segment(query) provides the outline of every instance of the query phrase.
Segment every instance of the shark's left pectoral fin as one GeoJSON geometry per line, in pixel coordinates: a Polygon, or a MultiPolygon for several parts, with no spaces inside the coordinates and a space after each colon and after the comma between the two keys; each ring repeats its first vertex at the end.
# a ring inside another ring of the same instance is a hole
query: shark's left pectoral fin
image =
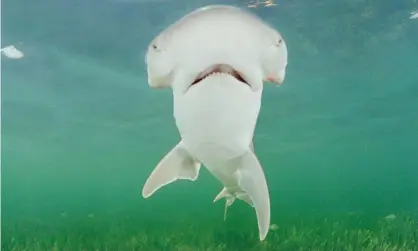
{"type": "Polygon", "coordinates": [[[270,224],[270,204],[269,193],[263,169],[253,151],[248,151],[244,156],[240,158],[241,163],[239,168],[237,171],[238,184],[248,195],[251,199],[256,212],[258,224],[260,240],[264,240],[268,232],[270,224]]]}
{"type": "Polygon", "coordinates": [[[160,188],[179,179],[184,179],[194,181],[197,179],[199,172],[201,164],[194,159],[183,146],[182,142],[180,142],[161,160],[157,166],[152,172],[148,178],[143,188],[142,192],[142,196],[146,198],[150,196],[160,188]]]}

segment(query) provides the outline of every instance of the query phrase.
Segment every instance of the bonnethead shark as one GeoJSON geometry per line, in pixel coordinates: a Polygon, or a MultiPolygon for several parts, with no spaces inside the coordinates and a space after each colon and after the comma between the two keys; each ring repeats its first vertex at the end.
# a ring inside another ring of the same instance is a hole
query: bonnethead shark
{"type": "Polygon", "coordinates": [[[177,180],[185,179],[193,181],[197,180],[201,164],[225,186],[215,198],[214,203],[223,197],[226,201],[224,215],[225,220],[227,209],[236,198],[244,201],[254,208],[256,213],[260,240],[264,240],[268,232],[270,224],[270,201],[268,187],[263,169],[254,151],[253,137],[260,110],[263,87],[264,83],[282,84],[285,78],[287,62],[287,47],[281,34],[258,17],[240,8],[226,5],[212,5],[191,12],[164,30],[153,39],[148,48],[146,58],[148,81],[151,88],[171,88],[173,93],[174,118],[181,137],[180,142],[166,154],[149,176],[142,190],[142,197],[147,198],[160,188],[177,180]]]}

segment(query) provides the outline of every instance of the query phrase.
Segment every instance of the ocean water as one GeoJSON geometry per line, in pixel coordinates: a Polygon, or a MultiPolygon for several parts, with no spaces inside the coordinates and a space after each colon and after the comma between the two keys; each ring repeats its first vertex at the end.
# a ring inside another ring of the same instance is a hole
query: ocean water
{"type": "Polygon", "coordinates": [[[158,0],[52,1],[3,0],[1,8],[1,46],[13,45],[25,54],[20,60],[1,57],[1,251],[105,251],[133,250],[148,251],[180,251],[339,250],[418,250],[418,19],[409,18],[418,8],[417,0],[317,0],[274,1],[277,6],[250,8],[248,1],[158,0]],[[146,179],[157,163],[180,140],[172,115],[172,95],[170,90],[152,90],[147,83],[144,56],[148,44],[162,29],[196,8],[215,3],[231,4],[245,8],[266,20],[283,34],[289,50],[289,61],[285,83],[280,88],[266,84],[261,112],[255,134],[255,149],[265,171],[271,197],[272,229],[264,242],[259,241],[254,210],[240,200],[229,208],[227,221],[223,220],[224,202],[211,202],[223,186],[204,169],[196,182],[182,181],[173,183],[147,199],[142,198],[141,189],[146,179]]]}

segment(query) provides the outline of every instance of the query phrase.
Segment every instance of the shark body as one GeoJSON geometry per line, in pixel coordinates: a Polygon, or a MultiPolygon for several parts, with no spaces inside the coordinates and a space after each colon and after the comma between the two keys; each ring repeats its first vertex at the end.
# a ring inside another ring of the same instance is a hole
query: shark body
{"type": "Polygon", "coordinates": [[[260,110],[264,82],[280,84],[284,82],[287,63],[287,47],[281,34],[257,17],[239,8],[223,5],[214,5],[199,9],[185,16],[163,31],[150,43],[146,58],[149,85],[153,88],[172,88],[173,98],[174,116],[181,140],[159,163],[149,176],[143,188],[142,194],[145,199],[164,186],[179,179],[197,180],[202,163],[224,186],[213,201],[226,198],[224,219],[227,208],[237,199],[243,200],[256,210],[260,240],[264,240],[268,232],[270,224],[270,201],[268,187],[263,169],[254,151],[253,142],[254,132],[260,110]]]}

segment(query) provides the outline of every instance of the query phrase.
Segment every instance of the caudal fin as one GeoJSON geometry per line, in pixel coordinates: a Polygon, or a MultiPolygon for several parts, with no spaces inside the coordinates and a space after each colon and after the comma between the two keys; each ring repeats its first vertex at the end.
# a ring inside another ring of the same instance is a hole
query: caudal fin
{"type": "Polygon", "coordinates": [[[200,168],[201,164],[194,159],[183,146],[180,141],[159,163],[156,167],[152,172],[145,183],[142,192],[142,197],[147,198],[155,192],[162,187],[175,181],[180,179],[184,179],[194,181],[198,178],[200,168]]]}
{"type": "Polygon", "coordinates": [[[241,188],[245,191],[250,198],[255,209],[257,217],[259,232],[259,236],[260,240],[264,240],[269,230],[270,222],[270,201],[268,188],[263,169],[253,151],[248,151],[244,156],[240,158],[240,162],[239,167],[237,171],[238,183],[241,188]]]}

